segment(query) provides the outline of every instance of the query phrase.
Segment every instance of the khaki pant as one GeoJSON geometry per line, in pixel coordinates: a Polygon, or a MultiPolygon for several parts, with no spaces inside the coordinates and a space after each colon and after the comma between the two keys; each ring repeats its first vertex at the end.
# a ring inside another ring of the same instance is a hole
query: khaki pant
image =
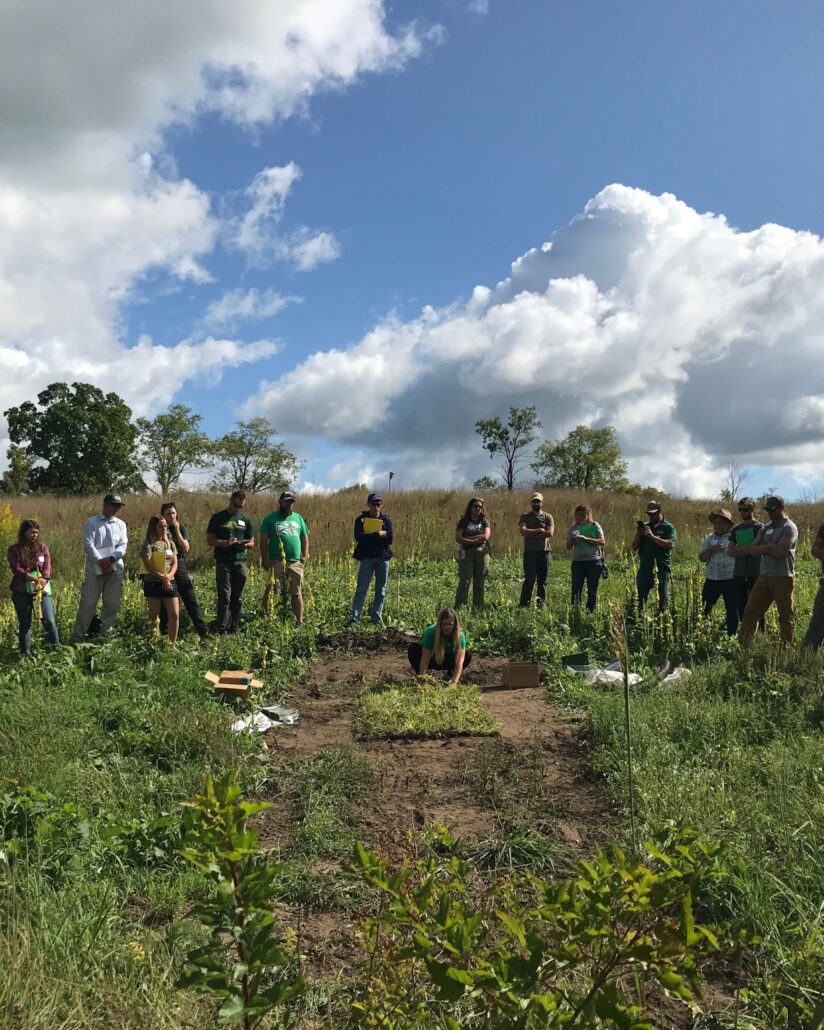
{"type": "Polygon", "coordinates": [[[80,643],[84,641],[96,611],[97,606],[102,594],[101,623],[101,635],[111,634],[120,607],[124,577],[123,572],[106,575],[95,575],[92,563],[88,561],[83,582],[81,588],[80,601],[72,638],[73,642],[80,643]]]}
{"type": "Polygon", "coordinates": [[[743,646],[748,646],[754,636],[759,621],[774,601],[777,607],[781,641],[785,646],[793,646],[794,617],[792,599],[795,579],[790,576],[759,576],[753,586],[745,608],[738,634],[739,643],[743,646]]]}
{"type": "Polygon", "coordinates": [[[819,583],[819,589],[815,598],[812,614],[803,645],[806,650],[818,650],[824,640],[824,578],[820,578],[819,583]]]}

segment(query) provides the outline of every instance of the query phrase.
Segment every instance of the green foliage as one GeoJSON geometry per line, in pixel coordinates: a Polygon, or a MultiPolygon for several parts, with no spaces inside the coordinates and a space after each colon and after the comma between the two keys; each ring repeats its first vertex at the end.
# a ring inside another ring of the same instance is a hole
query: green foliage
{"type": "Polygon", "coordinates": [[[29,479],[34,465],[34,461],[25,448],[16,444],[10,444],[7,450],[7,459],[8,467],[0,480],[0,494],[18,496],[27,493],[29,489],[29,479]]]}
{"type": "Polygon", "coordinates": [[[475,430],[481,438],[483,448],[489,452],[491,459],[500,454],[503,460],[500,473],[507,490],[513,490],[518,473],[526,467],[527,463],[524,451],[536,440],[536,432],[542,425],[534,405],[522,408],[510,407],[508,420],[505,425],[498,416],[476,421],[475,430]]]}
{"type": "Polygon", "coordinates": [[[161,495],[168,497],[170,489],[178,484],[183,473],[189,469],[201,466],[208,461],[211,445],[210,439],[199,429],[203,417],[184,405],[174,404],[151,420],[138,418],[140,457],[143,468],[154,473],[157,479],[161,495]]]}
{"type": "Polygon", "coordinates": [[[246,422],[238,422],[235,428],[214,442],[213,452],[216,469],[213,480],[213,489],[226,491],[241,490],[251,493],[268,492],[284,489],[296,478],[303,464],[282,444],[275,442],[276,431],[269,421],[261,416],[246,422]]]}
{"type": "Polygon", "coordinates": [[[368,984],[363,996],[354,1001],[353,1012],[358,1025],[383,1028],[440,1027],[451,1030],[467,1025],[521,1028],[615,1026],[640,1029],[653,1027],[645,1002],[650,985],[690,1007],[700,995],[699,958],[720,949],[717,928],[697,921],[693,912],[700,891],[728,876],[717,847],[703,843],[691,829],[669,825],[646,842],[644,862],[632,858],[616,847],[579,863],[573,877],[559,885],[534,877],[513,877],[491,894],[477,899],[471,890],[471,866],[457,855],[457,842],[444,829],[440,843],[447,856],[423,858],[393,874],[381,858],[358,846],[354,864],[383,897],[382,913],[365,922],[364,937],[370,951],[368,984]]]}
{"type": "Polygon", "coordinates": [[[241,1023],[246,1030],[258,1025],[264,1015],[278,1010],[278,1026],[286,1026],[290,1021],[290,1006],[304,990],[303,979],[277,935],[275,918],[271,910],[276,896],[275,882],[281,867],[264,863],[259,856],[258,831],[248,827],[248,819],[269,806],[265,804],[240,801],[240,786],[231,772],[214,781],[207,776],[202,794],[185,803],[183,847],[179,853],[215,883],[216,893],[192,912],[211,933],[207,944],[190,952],[179,985],[208,994],[219,1002],[218,1018],[221,1023],[241,1023]]]}
{"type": "Polygon", "coordinates": [[[359,699],[356,717],[356,735],[361,739],[392,738],[415,738],[463,735],[487,735],[499,732],[499,727],[494,718],[482,705],[478,688],[470,684],[446,685],[425,676],[405,686],[389,686],[363,692],[359,699]]]}
{"type": "Polygon", "coordinates": [[[5,411],[11,444],[21,446],[24,452],[15,454],[18,472],[28,464],[31,470],[26,477],[26,487],[32,491],[45,491],[61,494],[92,494],[114,489],[121,491],[137,491],[144,487],[135,458],[137,428],[131,421],[131,410],[119,396],[112,392],[105,394],[94,385],[78,383],[53,383],[38,394],[37,403],[29,401],[5,411]]]}
{"type": "Polygon", "coordinates": [[[587,492],[595,490],[622,490],[628,485],[626,480],[627,464],[623,459],[615,430],[612,426],[595,429],[580,424],[560,440],[543,442],[537,449],[531,466],[542,482],[550,486],[575,489],[587,492]]]}

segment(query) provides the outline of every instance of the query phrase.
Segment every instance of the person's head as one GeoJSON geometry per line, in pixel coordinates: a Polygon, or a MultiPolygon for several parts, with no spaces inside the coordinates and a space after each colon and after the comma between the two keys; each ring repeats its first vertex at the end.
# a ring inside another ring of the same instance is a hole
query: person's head
{"type": "Polygon", "coordinates": [[[109,491],[105,496],[103,500],[103,514],[108,518],[115,516],[124,505],[120,495],[109,491]]]}
{"type": "Polygon", "coordinates": [[[478,521],[486,515],[483,498],[474,497],[469,500],[465,510],[464,518],[468,520],[478,521]]]}
{"type": "Polygon", "coordinates": [[[368,508],[371,517],[377,517],[380,513],[382,506],[382,497],[380,493],[374,492],[369,494],[367,501],[368,508]]]}
{"type": "Polygon", "coordinates": [[[161,505],[160,514],[165,517],[169,521],[174,521],[177,517],[177,512],[176,503],[172,501],[168,502],[165,502],[161,505]]]}
{"type": "Polygon", "coordinates": [[[530,503],[532,511],[537,512],[541,511],[544,499],[542,493],[536,492],[532,495],[530,503]]]}
{"type": "Polygon", "coordinates": [[[148,524],[146,536],[146,542],[150,543],[154,543],[165,538],[168,526],[166,518],[162,515],[152,515],[148,524]]]}
{"type": "Polygon", "coordinates": [[[575,509],[574,514],[575,520],[577,524],[585,524],[592,521],[592,510],[590,506],[585,504],[580,504],[575,509]]]}
{"type": "Polygon", "coordinates": [[[241,511],[245,505],[246,493],[240,490],[231,492],[233,493],[230,495],[229,510],[235,513],[241,511]]]}
{"type": "Polygon", "coordinates": [[[31,519],[25,519],[21,521],[18,532],[18,546],[26,550],[31,550],[35,548],[40,541],[40,527],[38,521],[31,519]]]}
{"type": "Polygon", "coordinates": [[[435,642],[433,652],[436,662],[442,663],[445,655],[445,645],[447,640],[452,643],[453,651],[457,651],[459,647],[461,628],[456,610],[452,608],[444,608],[438,614],[435,626],[435,642]]]}
{"type": "Polygon", "coordinates": [[[727,509],[721,508],[716,508],[711,511],[708,517],[715,534],[721,536],[728,533],[733,528],[734,522],[730,513],[727,509]]]}
{"type": "Polygon", "coordinates": [[[651,524],[655,524],[663,519],[663,511],[660,503],[656,501],[650,501],[646,506],[645,511],[651,524]]]}
{"type": "Polygon", "coordinates": [[[279,497],[279,509],[282,514],[287,515],[293,511],[295,502],[295,495],[290,491],[283,491],[279,497]]]}
{"type": "Polygon", "coordinates": [[[764,502],[763,508],[769,515],[772,521],[779,521],[785,517],[785,502],[783,497],[776,495],[771,495],[764,502]]]}
{"type": "Polygon", "coordinates": [[[752,520],[756,506],[756,500],[752,497],[746,496],[739,499],[737,506],[737,509],[740,517],[745,520],[752,520]]]}

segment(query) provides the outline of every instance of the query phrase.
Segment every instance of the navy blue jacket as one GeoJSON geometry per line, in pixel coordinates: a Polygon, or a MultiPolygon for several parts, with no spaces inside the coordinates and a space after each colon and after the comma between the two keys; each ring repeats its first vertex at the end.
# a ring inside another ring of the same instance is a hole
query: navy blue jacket
{"type": "Polygon", "coordinates": [[[389,516],[381,512],[377,517],[380,518],[387,533],[386,537],[382,537],[375,533],[363,533],[363,522],[365,518],[372,517],[367,509],[357,517],[354,524],[354,536],[355,542],[354,559],[361,560],[366,558],[387,560],[392,558],[393,554],[391,547],[394,535],[393,523],[389,516]]]}

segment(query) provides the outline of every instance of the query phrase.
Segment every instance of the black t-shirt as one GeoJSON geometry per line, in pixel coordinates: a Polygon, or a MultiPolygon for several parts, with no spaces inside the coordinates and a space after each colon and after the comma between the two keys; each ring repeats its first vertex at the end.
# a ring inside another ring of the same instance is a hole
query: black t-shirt
{"type": "Polygon", "coordinates": [[[485,542],[483,536],[485,529],[489,527],[490,523],[486,517],[482,516],[481,518],[475,519],[464,517],[459,520],[456,528],[459,533],[466,538],[477,538],[475,543],[461,545],[467,548],[475,548],[482,545],[485,542]]]}
{"type": "MultiPolygon", "coordinates": [[[[730,533],[730,543],[736,546],[745,546],[754,542],[763,525],[760,521],[754,520],[752,524],[748,523],[742,523],[735,526],[730,533]],[[744,537],[739,543],[739,538],[743,532],[744,537]]],[[[735,557],[733,577],[757,578],[760,572],[761,557],[757,555],[735,557]]]]}
{"type": "MultiPolygon", "coordinates": [[[[251,520],[242,512],[233,513],[227,510],[223,510],[213,515],[208,523],[207,534],[213,535],[217,540],[227,540],[234,536],[239,541],[253,540],[253,528],[251,520]]],[[[215,561],[228,562],[246,560],[247,550],[240,542],[237,546],[214,549],[215,561]]]]}
{"type": "MultiPolygon", "coordinates": [[[[816,539],[824,541],[824,523],[822,523],[818,530],[816,535],[816,539]]],[[[822,567],[822,575],[824,575],[824,559],[821,563],[822,567]]]]}

